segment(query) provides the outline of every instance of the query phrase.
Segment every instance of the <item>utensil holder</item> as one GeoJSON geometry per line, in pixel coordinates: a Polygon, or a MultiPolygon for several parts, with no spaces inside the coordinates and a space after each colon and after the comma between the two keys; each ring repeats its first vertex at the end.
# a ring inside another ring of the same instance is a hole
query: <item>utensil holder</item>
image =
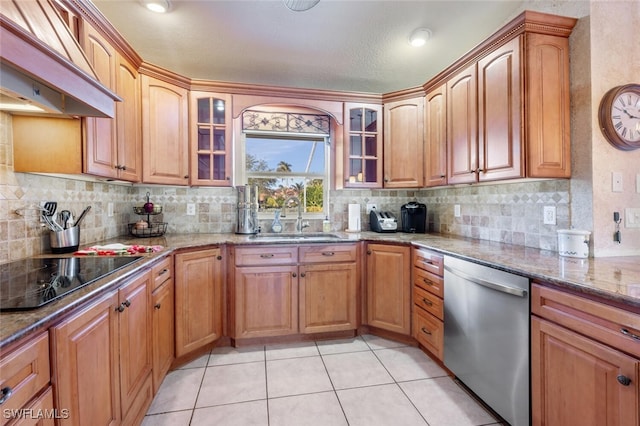
{"type": "Polygon", "coordinates": [[[50,242],[52,253],[58,254],[74,252],[78,250],[79,244],[79,240],[80,226],[76,226],[60,231],[50,231],[50,242]]]}

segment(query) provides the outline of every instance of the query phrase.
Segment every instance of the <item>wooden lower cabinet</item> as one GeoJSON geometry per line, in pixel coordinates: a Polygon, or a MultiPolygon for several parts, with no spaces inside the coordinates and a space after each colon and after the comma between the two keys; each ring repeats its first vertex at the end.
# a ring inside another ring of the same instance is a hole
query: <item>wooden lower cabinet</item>
{"type": "Polygon", "coordinates": [[[11,426],[55,426],[55,418],[63,418],[67,415],[67,411],[61,410],[54,410],[53,399],[53,392],[52,387],[49,386],[42,394],[26,407],[25,415],[17,419],[11,426]]]}
{"type": "Polygon", "coordinates": [[[169,280],[164,283],[152,293],[152,336],[153,358],[153,385],[154,393],[157,392],[163,379],[169,370],[174,359],[175,340],[174,317],[175,319],[174,306],[174,285],[173,280],[169,280]]]}
{"type": "Polygon", "coordinates": [[[180,357],[200,348],[222,337],[223,311],[223,275],[224,271],[223,252],[222,248],[203,250],[175,254],[175,356],[180,357]]]}
{"type": "Polygon", "coordinates": [[[73,314],[51,329],[54,371],[53,378],[57,409],[69,409],[69,418],[59,419],[60,424],[79,425],[140,424],[152,400],[151,351],[150,272],[144,272],[129,280],[116,291],[107,294],[95,302],[73,314]]]}
{"type": "Polygon", "coordinates": [[[299,328],[301,333],[313,333],[333,331],[353,330],[357,328],[357,288],[358,284],[356,262],[348,263],[300,265],[299,294],[299,328]]]}
{"type": "Polygon", "coordinates": [[[410,276],[411,254],[409,246],[378,244],[367,244],[366,268],[367,324],[372,326],[410,336],[411,330],[411,283],[410,276]]]}
{"type": "Polygon", "coordinates": [[[639,376],[640,360],[626,355],[621,352],[547,321],[534,317],[531,322],[532,336],[532,425],[559,426],[575,425],[586,426],[635,426],[639,425],[638,408],[640,403],[639,376]],[[630,382],[626,385],[620,382],[625,378],[630,382]]]}
{"type": "Polygon", "coordinates": [[[294,334],[298,333],[298,267],[294,265],[286,265],[282,266],[261,266],[235,267],[235,338],[245,338],[278,336],[294,334]]]}

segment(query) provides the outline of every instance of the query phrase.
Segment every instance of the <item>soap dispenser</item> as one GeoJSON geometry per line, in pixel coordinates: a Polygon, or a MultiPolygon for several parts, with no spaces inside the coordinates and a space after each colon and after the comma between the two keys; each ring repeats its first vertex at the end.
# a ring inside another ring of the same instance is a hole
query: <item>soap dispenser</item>
{"type": "Polygon", "coordinates": [[[281,213],[280,209],[276,209],[275,212],[275,216],[273,221],[271,227],[272,232],[276,233],[280,233],[282,230],[282,225],[280,221],[280,213],[281,213]]]}

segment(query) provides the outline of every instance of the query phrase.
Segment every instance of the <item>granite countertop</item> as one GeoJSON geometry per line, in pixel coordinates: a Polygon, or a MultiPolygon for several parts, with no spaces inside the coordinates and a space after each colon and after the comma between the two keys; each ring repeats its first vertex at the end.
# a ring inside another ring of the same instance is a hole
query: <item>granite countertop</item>
{"type": "MultiPolygon", "coordinates": [[[[380,233],[369,232],[353,233],[336,232],[341,239],[316,240],[312,243],[334,243],[355,242],[364,240],[391,243],[410,244],[496,268],[567,288],[611,302],[615,305],[624,307],[633,312],[640,313],[640,256],[582,259],[561,257],[555,252],[489,241],[430,234],[380,233]]],[[[27,334],[46,329],[63,314],[102,294],[116,288],[121,280],[150,265],[152,261],[172,252],[188,249],[203,249],[224,244],[300,244],[299,240],[289,240],[277,241],[255,239],[248,235],[225,234],[180,234],[141,239],[127,236],[102,242],[99,244],[120,243],[127,244],[160,245],[164,247],[164,251],[144,255],[146,259],[125,267],[106,277],[78,290],[62,299],[32,311],[0,313],[0,350],[27,334]]]]}

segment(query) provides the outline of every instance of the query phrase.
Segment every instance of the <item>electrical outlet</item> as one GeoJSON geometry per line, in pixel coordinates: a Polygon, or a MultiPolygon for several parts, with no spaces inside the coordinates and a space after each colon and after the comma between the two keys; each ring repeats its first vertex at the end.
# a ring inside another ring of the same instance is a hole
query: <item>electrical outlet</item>
{"type": "Polygon", "coordinates": [[[376,203],[367,203],[366,206],[366,212],[368,215],[371,211],[372,210],[378,210],[378,207],[376,203]]]}
{"type": "Polygon", "coordinates": [[[113,217],[114,215],[114,206],[113,202],[109,202],[107,205],[107,216],[109,217],[113,217]]]}
{"type": "Polygon", "coordinates": [[[612,172],[612,192],[623,192],[623,184],[622,173],[620,172],[612,172]]]}
{"type": "Polygon", "coordinates": [[[543,223],[545,224],[552,225],[556,225],[556,207],[554,206],[544,206],[543,213],[543,223]]]}
{"type": "Polygon", "coordinates": [[[454,207],[454,217],[461,217],[461,208],[459,204],[455,204],[454,207]]]}
{"type": "Polygon", "coordinates": [[[194,216],[196,213],[196,207],[195,203],[187,203],[187,209],[186,214],[190,216],[194,216]]]}

